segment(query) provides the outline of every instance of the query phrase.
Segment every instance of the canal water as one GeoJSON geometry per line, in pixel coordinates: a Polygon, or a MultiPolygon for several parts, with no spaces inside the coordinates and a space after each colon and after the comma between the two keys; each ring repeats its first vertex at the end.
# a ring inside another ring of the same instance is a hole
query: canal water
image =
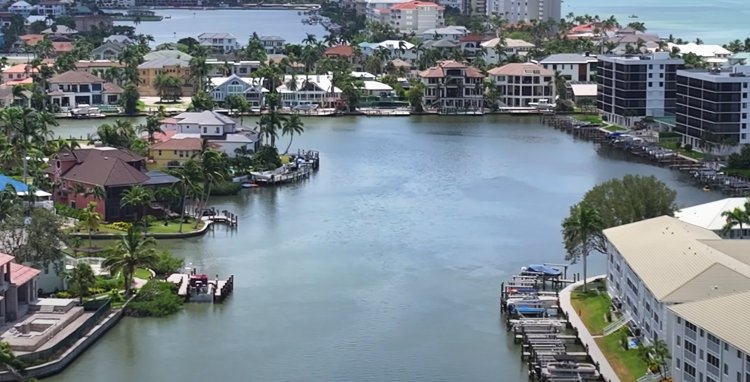
{"type": "MultiPolygon", "coordinates": [[[[222,305],[188,305],[183,312],[161,319],[125,319],[67,369],[48,381],[95,382],[166,381],[523,381],[527,377],[518,352],[499,320],[499,283],[529,263],[564,260],[559,226],[569,207],[596,183],[627,174],[655,175],[678,191],[679,204],[685,206],[717,199],[722,195],[700,191],[675,172],[597,152],[596,146],[539,124],[537,117],[489,116],[478,118],[424,116],[404,118],[355,118],[305,119],[305,134],[295,139],[295,147],[321,150],[321,170],[303,183],[278,188],[243,190],[239,196],[213,199],[212,205],[239,214],[239,227],[235,232],[219,226],[205,237],[161,243],[209,275],[236,275],[235,293],[222,305]]],[[[62,135],[82,135],[92,131],[92,123],[77,121],[58,128],[62,135]]],[[[593,254],[591,274],[603,271],[604,256],[593,254]]]]}

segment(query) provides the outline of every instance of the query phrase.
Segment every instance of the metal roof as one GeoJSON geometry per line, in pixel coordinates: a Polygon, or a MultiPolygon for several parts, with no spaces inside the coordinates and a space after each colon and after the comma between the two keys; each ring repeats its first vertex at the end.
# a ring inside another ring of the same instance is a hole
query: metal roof
{"type": "Polygon", "coordinates": [[[744,209],[744,205],[748,198],[738,197],[736,198],[727,198],[682,209],[674,213],[676,217],[685,222],[714,231],[718,231],[722,229],[726,223],[726,219],[721,215],[725,211],[729,211],[735,208],[740,208],[744,209]]]}

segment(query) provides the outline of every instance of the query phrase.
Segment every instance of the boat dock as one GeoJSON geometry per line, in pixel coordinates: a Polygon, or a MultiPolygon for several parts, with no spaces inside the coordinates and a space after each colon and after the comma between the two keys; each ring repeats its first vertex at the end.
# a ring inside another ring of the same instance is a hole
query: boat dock
{"type": "Polygon", "coordinates": [[[263,172],[251,172],[249,179],[250,183],[261,186],[275,185],[289,183],[309,178],[313,173],[319,169],[320,163],[320,156],[318,151],[312,150],[303,150],[299,149],[296,154],[289,154],[290,162],[275,170],[263,172]]]}
{"type": "Polygon", "coordinates": [[[222,303],[233,291],[234,276],[230,275],[228,279],[220,279],[218,274],[213,280],[209,280],[206,274],[197,274],[194,268],[186,270],[190,273],[175,273],[169,276],[166,280],[177,285],[178,295],[184,298],[186,302],[201,302],[222,303]]]}

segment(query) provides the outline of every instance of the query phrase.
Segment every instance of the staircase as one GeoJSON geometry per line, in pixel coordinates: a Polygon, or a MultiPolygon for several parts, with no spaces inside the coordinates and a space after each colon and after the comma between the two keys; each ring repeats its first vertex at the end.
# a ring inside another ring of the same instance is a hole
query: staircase
{"type": "Polygon", "coordinates": [[[628,313],[624,313],[619,319],[613,322],[606,326],[603,330],[603,335],[606,336],[613,333],[621,328],[627,324],[631,319],[630,315],[628,313]]]}

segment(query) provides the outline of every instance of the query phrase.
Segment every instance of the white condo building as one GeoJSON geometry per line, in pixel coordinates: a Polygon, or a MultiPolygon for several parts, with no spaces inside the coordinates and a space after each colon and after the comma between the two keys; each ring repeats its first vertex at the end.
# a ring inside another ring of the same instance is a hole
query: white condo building
{"type": "Polygon", "coordinates": [[[528,22],[532,20],[545,21],[552,20],[558,22],[561,18],[561,0],[488,0],[486,8],[488,15],[497,15],[502,16],[511,23],[528,22]]]}

